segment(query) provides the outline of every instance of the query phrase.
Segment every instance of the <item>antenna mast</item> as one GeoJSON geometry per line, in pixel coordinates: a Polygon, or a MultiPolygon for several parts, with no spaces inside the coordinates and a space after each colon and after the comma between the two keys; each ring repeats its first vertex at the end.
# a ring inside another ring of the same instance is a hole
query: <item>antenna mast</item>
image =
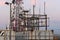
{"type": "Polygon", "coordinates": [[[45,8],[46,2],[44,0],[44,14],[47,14],[45,12],[45,8]]]}

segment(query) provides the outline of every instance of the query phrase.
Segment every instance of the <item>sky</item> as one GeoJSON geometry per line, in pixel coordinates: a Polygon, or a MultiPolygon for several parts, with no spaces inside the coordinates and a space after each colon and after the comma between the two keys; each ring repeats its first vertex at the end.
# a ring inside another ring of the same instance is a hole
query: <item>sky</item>
{"type": "MultiPolygon", "coordinates": [[[[60,33],[59,29],[60,31],[60,17],[59,19],[60,15],[60,0],[40,0],[36,0],[36,4],[35,9],[36,12],[34,13],[39,13],[39,9],[41,14],[44,13],[44,1],[46,2],[46,7],[45,5],[46,10],[45,8],[46,11],[45,11],[49,18],[50,18],[49,23],[50,27],[49,25],[48,29],[52,29],[55,30],[55,33],[58,34],[60,33]]],[[[7,1],[7,2],[11,2],[13,0],[0,0],[0,29],[4,29],[5,27],[9,25],[9,6],[5,4],[3,3],[7,1]]],[[[31,0],[25,0],[23,1],[24,3],[25,9],[33,9],[32,8],[31,0]]],[[[31,11],[32,11],[33,10],[31,10],[31,11]]]]}

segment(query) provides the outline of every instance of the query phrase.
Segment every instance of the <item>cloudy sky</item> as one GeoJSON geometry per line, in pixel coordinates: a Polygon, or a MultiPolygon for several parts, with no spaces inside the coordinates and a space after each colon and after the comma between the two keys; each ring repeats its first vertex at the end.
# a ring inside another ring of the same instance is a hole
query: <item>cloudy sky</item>
{"type": "MultiPolygon", "coordinates": [[[[59,19],[60,15],[60,0],[40,0],[36,0],[36,5],[35,9],[36,13],[39,13],[39,9],[40,9],[40,13],[43,13],[44,11],[43,12],[44,8],[43,10],[44,6],[44,1],[46,2],[46,13],[48,16],[49,18],[50,16],[50,23],[49,21],[50,27],[47,28],[50,29],[54,29],[56,33],[59,32],[60,33],[59,29],[60,31],[60,17],[59,19]]],[[[7,2],[11,2],[11,0],[0,0],[0,29],[4,29],[9,23],[9,6],[5,4],[3,3],[7,1],[7,2]]],[[[32,9],[32,7],[31,0],[24,0],[24,3],[25,9],[32,9]]]]}

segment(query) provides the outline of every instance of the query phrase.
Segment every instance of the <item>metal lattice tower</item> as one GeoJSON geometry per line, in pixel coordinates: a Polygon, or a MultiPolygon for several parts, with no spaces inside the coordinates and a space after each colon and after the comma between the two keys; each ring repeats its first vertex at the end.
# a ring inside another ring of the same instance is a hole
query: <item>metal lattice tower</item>
{"type": "Polygon", "coordinates": [[[23,4],[22,0],[13,0],[12,3],[13,3],[12,7],[14,7],[10,9],[12,9],[11,19],[12,17],[12,28],[15,32],[15,30],[19,30],[19,23],[20,19],[19,18],[19,14],[21,14],[23,9],[22,3],[23,4]]]}

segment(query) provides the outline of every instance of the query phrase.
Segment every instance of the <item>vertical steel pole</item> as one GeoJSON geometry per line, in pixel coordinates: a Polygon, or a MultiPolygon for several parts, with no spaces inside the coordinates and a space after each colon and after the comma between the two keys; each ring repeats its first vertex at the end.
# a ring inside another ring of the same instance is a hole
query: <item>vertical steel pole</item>
{"type": "Polygon", "coordinates": [[[44,15],[45,13],[45,7],[46,3],[44,1],[44,15]]]}
{"type": "Polygon", "coordinates": [[[34,28],[34,19],[35,9],[35,5],[33,5],[33,26],[32,31],[34,28]]]}
{"type": "Polygon", "coordinates": [[[46,23],[46,31],[47,29],[47,16],[45,12],[45,8],[46,2],[44,0],[44,14],[46,18],[45,17],[46,23]]]}
{"type": "Polygon", "coordinates": [[[33,15],[34,17],[35,9],[35,5],[33,5],[33,15]]]}
{"type": "Polygon", "coordinates": [[[9,39],[10,40],[11,40],[11,2],[10,4],[10,25],[9,29],[10,31],[9,36],[10,34],[9,39]]]}
{"type": "Polygon", "coordinates": [[[47,29],[47,14],[46,17],[45,21],[46,19],[46,31],[47,29]]]}

